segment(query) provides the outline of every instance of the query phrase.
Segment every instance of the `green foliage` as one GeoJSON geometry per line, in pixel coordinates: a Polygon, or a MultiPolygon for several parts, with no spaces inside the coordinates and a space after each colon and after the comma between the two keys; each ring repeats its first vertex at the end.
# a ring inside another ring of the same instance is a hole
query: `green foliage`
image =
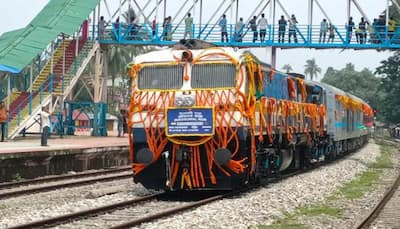
{"type": "Polygon", "coordinates": [[[354,199],[362,197],[366,193],[370,191],[375,185],[381,182],[381,176],[384,168],[390,168],[393,166],[391,156],[392,158],[392,154],[393,148],[386,146],[381,146],[381,153],[375,162],[369,165],[369,169],[364,172],[358,177],[350,182],[346,184],[339,189],[339,195],[344,197],[348,199],[354,199]]]}
{"type": "Polygon", "coordinates": [[[379,89],[385,92],[383,97],[381,100],[381,106],[379,112],[383,114],[386,120],[391,123],[400,123],[400,73],[399,75],[400,69],[400,51],[396,51],[393,55],[386,60],[382,61],[380,66],[376,69],[376,73],[382,75],[382,83],[379,89]]]}
{"type": "Polygon", "coordinates": [[[319,73],[321,73],[321,69],[316,63],[315,58],[308,60],[306,60],[305,70],[304,72],[305,74],[310,76],[310,80],[313,80],[315,76],[316,79],[319,73]]]}
{"type": "Polygon", "coordinates": [[[325,215],[326,216],[330,216],[338,218],[341,218],[343,214],[343,210],[338,208],[332,207],[326,204],[316,204],[314,205],[304,206],[297,209],[295,213],[291,214],[287,214],[284,218],[278,220],[271,225],[262,225],[258,228],[267,229],[275,229],[298,228],[307,228],[306,226],[299,223],[299,217],[312,217],[325,215]]]}
{"type": "Polygon", "coordinates": [[[14,181],[15,182],[25,180],[19,175],[21,174],[17,173],[12,176],[12,181],[14,181]]]}
{"type": "Polygon", "coordinates": [[[361,71],[356,71],[353,64],[348,63],[344,69],[338,70],[331,67],[328,68],[321,82],[329,84],[345,91],[363,99],[367,102],[372,106],[379,109],[379,106],[381,99],[383,96],[378,89],[381,81],[381,79],[375,76],[373,72],[365,68],[361,71]]]}
{"type": "Polygon", "coordinates": [[[304,216],[314,216],[325,215],[332,216],[338,218],[340,218],[341,217],[343,213],[341,209],[335,208],[328,205],[310,205],[312,206],[303,207],[299,208],[298,211],[299,213],[297,214],[304,216]]]}
{"type": "Polygon", "coordinates": [[[374,185],[378,182],[380,175],[380,171],[375,171],[369,170],[365,172],[364,172],[361,176],[340,188],[339,192],[341,196],[343,196],[348,199],[356,199],[361,197],[366,193],[372,189],[373,185],[374,185]]]}

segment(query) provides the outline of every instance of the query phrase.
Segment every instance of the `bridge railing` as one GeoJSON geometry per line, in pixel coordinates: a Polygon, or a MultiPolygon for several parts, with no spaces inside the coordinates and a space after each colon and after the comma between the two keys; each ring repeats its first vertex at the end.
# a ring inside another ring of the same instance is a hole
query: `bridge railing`
{"type": "MultiPolygon", "coordinates": [[[[289,29],[288,25],[284,30],[279,30],[279,25],[269,25],[266,30],[265,37],[261,43],[260,30],[256,31],[256,39],[254,40],[255,33],[247,25],[236,29],[234,24],[227,25],[227,31],[228,41],[221,39],[221,29],[219,25],[213,24],[209,24],[201,25],[193,24],[191,28],[191,35],[186,33],[186,39],[191,38],[198,39],[214,43],[218,45],[235,46],[278,46],[322,48],[344,48],[348,47],[353,48],[400,48],[400,27],[396,27],[395,31],[389,31],[386,26],[370,26],[365,30],[361,30],[357,28],[351,28],[344,25],[335,25],[327,30],[321,31],[321,25],[297,25],[289,29]]],[[[185,38],[186,25],[180,25],[172,24],[167,30],[158,24],[153,28],[148,24],[132,25],[120,23],[119,25],[113,24],[107,27],[103,34],[99,34],[97,30],[89,34],[95,34],[95,39],[100,39],[101,43],[115,44],[113,43],[124,44],[170,45],[185,38]]]]}

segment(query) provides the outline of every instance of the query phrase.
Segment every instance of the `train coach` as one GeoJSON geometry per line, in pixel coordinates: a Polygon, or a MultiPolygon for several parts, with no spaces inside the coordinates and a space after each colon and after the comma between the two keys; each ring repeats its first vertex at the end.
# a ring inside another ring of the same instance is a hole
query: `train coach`
{"type": "Polygon", "coordinates": [[[129,111],[130,155],[135,181],[150,189],[181,190],[230,190],[254,182],[259,182],[288,169],[300,169],[325,160],[333,160],[339,155],[361,147],[367,140],[373,114],[372,110],[367,103],[356,97],[329,85],[304,80],[303,76],[296,74],[285,74],[262,62],[248,51],[235,50],[231,48],[196,48],[193,41],[190,48],[181,45],[174,48],[151,52],[136,57],[135,62],[129,65],[129,74],[132,80],[132,90],[129,111]]]}

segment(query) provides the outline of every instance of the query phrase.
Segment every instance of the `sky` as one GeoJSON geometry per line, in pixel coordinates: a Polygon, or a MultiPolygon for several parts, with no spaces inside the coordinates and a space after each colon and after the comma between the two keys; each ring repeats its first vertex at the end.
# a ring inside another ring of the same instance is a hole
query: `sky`
{"type": "MultiPolygon", "coordinates": [[[[388,51],[342,50],[337,49],[327,50],[295,49],[277,49],[277,68],[280,69],[284,64],[289,64],[294,68],[294,72],[303,73],[306,59],[316,58],[316,63],[322,68],[322,74],[318,77],[321,78],[328,67],[333,67],[336,69],[340,69],[350,62],[354,64],[357,70],[361,70],[367,68],[373,70],[380,65],[380,61],[388,58],[392,53],[388,51]]],[[[35,16],[47,4],[48,0],[13,0],[2,4],[0,18],[0,34],[26,26],[35,16]]],[[[347,0],[318,0],[334,24],[344,24],[347,20],[347,8],[346,4],[347,0]]],[[[285,10],[290,14],[295,14],[300,25],[308,23],[308,0],[280,0],[285,10]]],[[[362,9],[371,21],[376,17],[385,9],[386,0],[359,0],[362,9]]],[[[239,17],[248,18],[260,0],[239,0],[239,17]]],[[[203,0],[203,18],[205,22],[211,16],[222,0],[203,0]]],[[[175,12],[181,7],[186,0],[168,0],[167,8],[166,10],[168,15],[175,16],[175,12]]],[[[251,49],[259,58],[265,62],[270,62],[270,55],[266,48],[251,49]]],[[[318,7],[314,6],[313,24],[317,25],[324,17],[318,7]]],[[[353,3],[351,6],[351,16],[355,19],[355,23],[358,24],[361,15],[353,3]]],[[[119,4],[119,0],[107,0],[111,12],[115,11],[119,4]]],[[[233,23],[234,15],[235,10],[231,11],[227,12],[228,23],[233,23]]],[[[197,23],[199,14],[198,8],[191,13],[194,17],[194,23],[197,23]]],[[[101,8],[101,13],[108,20],[107,11],[104,5],[101,8]]],[[[277,5],[276,18],[283,14],[283,10],[277,5]]],[[[268,20],[270,17],[270,9],[268,6],[264,11],[268,20]]],[[[163,9],[161,7],[157,10],[160,21],[163,14],[163,9]]],[[[139,4],[143,7],[147,1],[143,0],[137,0],[139,4]]],[[[186,12],[185,7],[182,12],[186,12]]],[[[148,7],[147,11],[152,8],[148,7]]],[[[150,5],[155,1],[153,0],[150,5]]]]}

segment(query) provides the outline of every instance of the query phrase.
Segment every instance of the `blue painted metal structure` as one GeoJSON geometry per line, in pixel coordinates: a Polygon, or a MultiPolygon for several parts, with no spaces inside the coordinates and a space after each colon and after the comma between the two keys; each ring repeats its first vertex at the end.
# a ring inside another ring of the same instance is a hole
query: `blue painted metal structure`
{"type": "MultiPolygon", "coordinates": [[[[290,48],[307,48],[326,49],[330,48],[347,49],[400,49],[400,27],[396,28],[395,32],[389,32],[387,26],[370,26],[368,30],[364,33],[354,29],[350,32],[348,28],[344,25],[334,26],[334,40],[328,42],[329,34],[328,30],[324,41],[322,36],[320,40],[320,26],[298,25],[296,27],[297,43],[293,36],[290,43],[288,37],[289,33],[288,28],[286,28],[283,42],[279,42],[278,37],[279,32],[278,25],[269,25],[264,42],[260,42],[260,37],[253,43],[253,32],[247,26],[236,34],[234,25],[228,25],[228,32],[229,42],[221,42],[221,32],[218,25],[193,25],[192,27],[192,38],[206,41],[214,44],[218,46],[245,47],[267,47],[290,48]],[[361,34],[367,37],[360,41],[361,34]],[[241,37],[236,35],[241,33],[241,37]]],[[[118,28],[111,24],[106,30],[100,43],[105,44],[140,45],[146,45],[165,46],[172,45],[184,38],[184,25],[179,26],[175,25],[172,26],[174,32],[169,37],[165,36],[166,32],[161,29],[160,25],[156,25],[153,37],[153,30],[150,25],[146,24],[133,26],[120,23],[118,28]]]]}
{"type": "Polygon", "coordinates": [[[66,125],[62,127],[66,128],[66,135],[74,135],[76,128],[93,128],[91,135],[94,136],[107,136],[107,130],[106,119],[107,107],[106,103],[80,102],[75,102],[69,101],[65,103],[65,107],[68,107],[68,113],[66,119],[66,125]],[[93,120],[89,120],[89,126],[76,126],[73,117],[73,111],[78,109],[79,113],[85,113],[87,117],[89,117],[88,113],[93,113],[93,120]]]}

